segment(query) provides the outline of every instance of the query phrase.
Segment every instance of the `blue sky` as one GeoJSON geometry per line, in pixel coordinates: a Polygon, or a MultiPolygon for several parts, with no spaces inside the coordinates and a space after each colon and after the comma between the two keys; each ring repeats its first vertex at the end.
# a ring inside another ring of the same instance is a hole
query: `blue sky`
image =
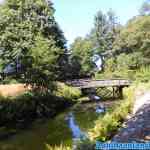
{"type": "Polygon", "coordinates": [[[113,9],[118,17],[119,21],[121,24],[125,24],[129,19],[138,14],[138,11],[144,0],[53,0],[54,6],[56,10],[55,15],[56,19],[64,33],[66,38],[67,38],[69,44],[73,42],[74,39],[78,36],[85,36],[90,30],[93,26],[94,15],[95,15],[98,10],[103,10],[101,11],[106,12],[111,8],[113,9]]]}
{"type": "MultiPolygon", "coordinates": [[[[75,38],[79,36],[85,36],[90,31],[93,26],[94,18],[94,16],[98,10],[103,10],[101,11],[106,12],[111,8],[113,9],[118,17],[119,21],[121,24],[125,24],[129,19],[138,14],[138,11],[144,0],[52,0],[54,4],[54,6],[56,10],[55,15],[56,19],[64,33],[67,40],[68,40],[68,44],[72,43],[75,38]]],[[[5,0],[0,0],[0,4],[3,1],[5,0]]]]}

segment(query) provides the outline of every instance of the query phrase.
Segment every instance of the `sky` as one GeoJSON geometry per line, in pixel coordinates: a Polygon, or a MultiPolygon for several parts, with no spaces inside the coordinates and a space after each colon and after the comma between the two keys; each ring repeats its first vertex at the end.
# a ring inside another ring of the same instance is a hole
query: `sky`
{"type": "MultiPolygon", "coordinates": [[[[72,43],[76,37],[80,36],[83,37],[87,34],[89,33],[93,26],[94,22],[94,17],[97,11],[102,10],[105,14],[110,8],[114,10],[117,16],[120,23],[124,25],[129,19],[138,14],[138,11],[144,1],[145,0],[52,0],[54,4],[54,8],[56,9],[55,16],[56,20],[59,24],[64,33],[65,36],[68,42],[68,45],[72,43]]],[[[5,0],[0,0],[0,4],[1,2],[5,0]]]]}
{"type": "Polygon", "coordinates": [[[56,9],[55,16],[56,19],[64,33],[66,38],[68,41],[68,45],[72,43],[76,37],[81,36],[83,37],[90,32],[91,28],[93,27],[94,21],[94,17],[97,11],[101,10],[105,13],[111,8],[114,10],[118,18],[120,23],[124,25],[129,19],[138,14],[139,9],[144,1],[145,0],[52,0],[54,4],[54,8],[56,9]]]}

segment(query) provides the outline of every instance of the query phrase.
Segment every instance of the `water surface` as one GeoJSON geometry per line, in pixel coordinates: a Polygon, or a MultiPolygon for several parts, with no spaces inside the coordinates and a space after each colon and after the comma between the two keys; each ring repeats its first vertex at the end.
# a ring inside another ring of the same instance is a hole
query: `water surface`
{"type": "Polygon", "coordinates": [[[27,129],[18,133],[17,135],[13,136],[6,140],[1,141],[0,144],[0,150],[46,150],[46,144],[48,144],[52,146],[62,144],[70,146],[72,145],[74,140],[79,139],[83,139],[87,137],[87,131],[94,126],[94,122],[98,117],[100,114],[96,113],[95,108],[96,103],[88,103],[86,104],[79,104],[58,115],[54,118],[46,121],[35,121],[31,127],[30,129],[27,129]]]}

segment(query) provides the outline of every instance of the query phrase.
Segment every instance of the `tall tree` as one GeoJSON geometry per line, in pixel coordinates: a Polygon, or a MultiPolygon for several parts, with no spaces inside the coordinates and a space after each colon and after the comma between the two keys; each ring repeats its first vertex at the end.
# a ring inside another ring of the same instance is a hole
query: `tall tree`
{"type": "Polygon", "coordinates": [[[150,16],[139,16],[135,18],[134,18],[128,22],[128,24],[122,29],[120,33],[116,39],[114,43],[114,47],[113,48],[116,54],[124,53],[128,54],[139,53],[139,55],[136,55],[138,60],[138,58],[139,56],[141,60],[146,66],[146,64],[150,64],[150,59],[149,61],[150,53],[150,48],[149,50],[150,44],[150,16]]]}
{"type": "Polygon", "coordinates": [[[4,67],[9,63],[15,63],[19,59],[22,64],[23,68],[23,74],[21,77],[28,83],[30,80],[30,84],[37,85],[47,86],[51,85],[50,83],[55,80],[58,74],[57,70],[58,66],[58,61],[62,56],[65,52],[65,39],[62,32],[59,27],[54,17],[54,10],[51,1],[39,0],[6,0],[5,4],[1,6],[0,13],[0,36],[1,58],[2,58],[4,67]]]}
{"type": "Polygon", "coordinates": [[[92,60],[93,54],[93,46],[91,41],[85,38],[86,39],[84,39],[80,37],[78,37],[71,46],[70,51],[71,49],[71,58],[72,68],[75,68],[71,70],[73,70],[74,74],[75,72],[76,75],[78,70],[78,75],[76,76],[80,77],[83,76],[87,76],[91,74],[95,65],[92,60]]]}
{"type": "Polygon", "coordinates": [[[106,40],[105,40],[108,28],[107,20],[105,15],[100,11],[99,11],[95,17],[95,21],[94,26],[95,24],[95,28],[94,28],[96,36],[96,42],[97,40],[96,45],[100,50],[101,51],[105,51],[106,49],[106,40]]]}
{"type": "Polygon", "coordinates": [[[148,0],[146,0],[142,5],[139,11],[141,15],[150,15],[150,1],[148,0]]]}
{"type": "Polygon", "coordinates": [[[118,25],[119,25],[117,21],[117,18],[114,12],[110,9],[105,16],[105,14],[104,14],[100,11],[96,14],[95,19],[94,28],[91,33],[94,35],[92,36],[96,36],[95,46],[97,49],[98,53],[100,53],[110,50],[112,50],[113,44],[113,43],[115,40],[116,36],[118,32],[118,25]]]}
{"type": "Polygon", "coordinates": [[[119,23],[117,22],[117,18],[114,11],[111,9],[107,12],[108,20],[108,29],[106,37],[107,49],[108,50],[112,50],[113,46],[113,44],[116,38],[119,31],[119,23]]]}

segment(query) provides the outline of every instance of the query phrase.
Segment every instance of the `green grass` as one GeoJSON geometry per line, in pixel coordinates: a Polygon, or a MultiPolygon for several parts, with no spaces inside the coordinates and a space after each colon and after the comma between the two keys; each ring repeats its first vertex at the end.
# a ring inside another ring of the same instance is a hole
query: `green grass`
{"type": "Polygon", "coordinates": [[[149,66],[147,67],[142,67],[137,71],[136,72],[135,77],[137,82],[144,83],[146,83],[150,81],[150,67],[149,66]]]}
{"type": "Polygon", "coordinates": [[[57,90],[55,91],[55,95],[62,97],[64,97],[66,99],[71,100],[75,100],[81,97],[81,90],[78,89],[64,84],[65,83],[59,83],[61,82],[57,83],[57,90]]]}
{"type": "Polygon", "coordinates": [[[133,91],[133,87],[130,87],[124,91],[125,96],[124,100],[123,100],[112,110],[108,112],[102,117],[98,118],[98,120],[96,120],[94,128],[89,131],[89,136],[91,140],[107,141],[111,139],[112,137],[121,126],[124,120],[131,110],[132,108],[134,97],[133,91]]]}
{"type": "Polygon", "coordinates": [[[47,118],[52,117],[57,113],[63,110],[70,105],[65,99],[54,95],[48,94],[42,94],[44,95],[39,94],[35,94],[31,92],[28,92],[16,97],[0,97],[0,107],[1,105],[0,112],[0,126],[14,126],[19,123],[19,125],[21,121],[24,124],[28,122],[30,123],[33,120],[40,117],[45,117],[47,118]]]}
{"type": "Polygon", "coordinates": [[[128,88],[124,89],[124,99],[119,101],[118,103],[114,105],[114,107],[108,110],[105,115],[100,115],[96,121],[94,127],[88,131],[89,139],[85,141],[80,141],[82,142],[78,143],[77,148],[76,150],[94,150],[95,142],[95,141],[99,141],[103,142],[111,140],[112,137],[116,134],[118,130],[122,125],[122,124],[127,116],[132,110],[134,99],[134,95],[135,85],[128,88]]]}
{"type": "Polygon", "coordinates": [[[71,150],[71,147],[61,145],[59,146],[51,147],[50,145],[46,144],[46,149],[44,150],[71,150]]]}

